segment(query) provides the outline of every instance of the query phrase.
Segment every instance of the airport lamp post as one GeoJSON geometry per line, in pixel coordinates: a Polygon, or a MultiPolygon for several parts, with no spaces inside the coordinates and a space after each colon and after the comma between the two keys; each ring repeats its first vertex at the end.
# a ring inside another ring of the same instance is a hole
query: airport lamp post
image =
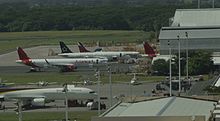
{"type": "Polygon", "coordinates": [[[212,8],[215,8],[215,0],[212,0],[212,8]]]}
{"type": "Polygon", "coordinates": [[[65,120],[68,121],[68,97],[67,96],[68,88],[67,84],[64,84],[63,92],[65,93],[65,120]]]}
{"type": "Polygon", "coordinates": [[[18,120],[21,121],[22,121],[22,101],[19,99],[17,103],[18,109],[18,120]]]}
{"type": "Polygon", "coordinates": [[[180,52],[180,39],[179,35],[177,36],[178,42],[178,51],[179,61],[178,59],[179,63],[179,96],[181,92],[181,78],[180,80],[181,76],[181,66],[180,55],[181,57],[180,52]]]}
{"type": "Polygon", "coordinates": [[[112,76],[111,65],[108,66],[109,78],[109,92],[110,96],[109,94],[110,98],[110,108],[112,105],[112,77],[111,79],[112,76]]]}
{"type": "Polygon", "coordinates": [[[189,72],[188,63],[188,32],[185,32],[186,38],[187,38],[186,43],[186,75],[187,79],[189,82],[190,85],[189,73],[188,70],[189,72]]]}
{"type": "Polygon", "coordinates": [[[172,62],[171,49],[170,42],[168,39],[169,53],[169,58],[170,56],[169,64],[169,74],[170,78],[169,79],[170,83],[170,87],[168,88],[170,88],[169,93],[171,97],[172,95],[172,62]]]}
{"type": "Polygon", "coordinates": [[[100,72],[97,68],[96,74],[97,82],[98,94],[97,98],[98,96],[98,116],[100,116],[100,72]]]}

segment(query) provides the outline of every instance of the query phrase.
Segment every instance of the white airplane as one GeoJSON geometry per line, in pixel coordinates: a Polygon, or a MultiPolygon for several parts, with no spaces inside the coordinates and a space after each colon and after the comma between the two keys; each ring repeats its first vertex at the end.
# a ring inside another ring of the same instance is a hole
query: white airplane
{"type": "Polygon", "coordinates": [[[17,51],[19,56],[19,60],[16,60],[17,63],[20,63],[29,66],[31,66],[31,71],[37,71],[37,69],[45,68],[52,67],[58,67],[62,70],[60,71],[75,71],[73,70],[77,68],[77,66],[90,66],[88,67],[95,65],[103,64],[107,63],[107,58],[82,58],[62,59],[33,59],[29,58],[22,48],[18,47],[17,51]]]}
{"type": "MultiPolygon", "coordinates": [[[[13,100],[21,100],[24,107],[25,106],[31,106],[29,107],[38,106],[45,106],[46,103],[48,103],[52,102],[56,100],[63,100],[65,99],[65,95],[64,88],[48,88],[44,89],[33,89],[23,90],[8,92],[1,93],[0,98],[0,100],[8,101],[13,100]]],[[[97,94],[92,90],[87,88],[77,87],[73,86],[75,85],[67,85],[67,96],[68,100],[73,100],[78,99],[82,100],[93,99],[97,97],[97,94]]]]}
{"type": "Polygon", "coordinates": [[[140,53],[135,51],[117,51],[119,52],[113,51],[104,51],[106,52],[102,51],[91,52],[87,52],[79,53],[81,52],[75,53],[70,52],[72,51],[63,51],[66,50],[71,50],[66,46],[61,46],[61,51],[66,53],[64,53],[58,54],[58,55],[69,58],[79,58],[84,57],[82,58],[95,57],[104,57],[108,59],[108,61],[112,61],[116,60],[115,61],[119,59],[125,59],[134,58],[138,58],[140,55],[140,53]]]}

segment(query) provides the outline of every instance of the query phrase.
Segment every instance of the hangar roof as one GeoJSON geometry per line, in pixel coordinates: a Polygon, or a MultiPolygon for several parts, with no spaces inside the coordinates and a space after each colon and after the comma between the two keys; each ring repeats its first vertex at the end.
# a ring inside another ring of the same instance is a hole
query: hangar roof
{"type": "Polygon", "coordinates": [[[210,9],[210,8],[208,9],[177,9],[174,16],[172,25],[171,26],[203,26],[219,26],[220,24],[220,9],[215,8],[210,9]]]}
{"type": "Polygon", "coordinates": [[[170,47],[175,50],[178,50],[178,40],[177,36],[179,36],[179,38],[181,45],[180,49],[184,49],[188,48],[189,50],[204,49],[215,50],[215,51],[220,49],[220,26],[215,26],[217,27],[163,27],[160,32],[159,38],[160,42],[160,53],[163,54],[167,54],[166,51],[167,51],[169,47],[168,45],[168,41],[170,41],[170,47]],[[187,39],[186,33],[187,31],[188,37],[187,39]]]}
{"type": "Polygon", "coordinates": [[[169,39],[170,42],[171,40],[170,47],[171,49],[176,50],[178,49],[178,40],[177,36],[179,36],[180,37],[181,49],[189,49],[193,50],[202,49],[214,50],[215,51],[220,49],[220,45],[219,47],[220,41],[220,9],[216,8],[210,8],[208,9],[177,9],[174,16],[170,27],[163,27],[160,32],[159,38],[160,42],[160,53],[163,54],[167,54],[168,48],[169,48],[167,44],[169,39]],[[186,31],[188,34],[188,39],[186,36],[186,31]],[[188,40],[188,44],[187,44],[185,40],[188,40]]]}
{"type": "Polygon", "coordinates": [[[210,110],[212,110],[214,109],[214,105],[212,104],[217,103],[213,101],[201,100],[188,98],[178,97],[166,97],[168,98],[163,98],[151,100],[135,103],[121,103],[117,106],[111,110],[105,113],[104,117],[108,117],[127,116],[190,116],[203,115],[206,117],[206,121],[210,116],[210,110]]]}
{"type": "Polygon", "coordinates": [[[177,40],[177,35],[179,35],[181,39],[186,39],[186,31],[188,34],[189,39],[200,38],[206,39],[213,38],[220,38],[220,26],[215,26],[217,27],[164,27],[161,29],[159,39],[173,39],[177,40]]]}

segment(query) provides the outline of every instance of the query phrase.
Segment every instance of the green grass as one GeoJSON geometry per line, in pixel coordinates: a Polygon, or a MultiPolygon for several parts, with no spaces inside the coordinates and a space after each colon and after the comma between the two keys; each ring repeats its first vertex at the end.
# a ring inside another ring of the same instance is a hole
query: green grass
{"type": "MultiPolygon", "coordinates": [[[[10,82],[18,84],[23,84],[31,82],[45,81],[50,82],[57,82],[60,84],[67,83],[71,83],[74,81],[82,81],[86,79],[90,78],[91,81],[95,81],[97,80],[94,75],[94,73],[92,73],[85,75],[83,73],[75,72],[67,73],[49,72],[41,72],[39,73],[28,73],[20,74],[0,74],[0,77],[4,80],[8,80],[8,82],[10,82]]],[[[122,82],[129,82],[133,77],[133,75],[119,74],[112,74],[112,81],[113,83],[122,82]]],[[[137,76],[137,78],[141,81],[160,81],[162,80],[166,78],[163,76],[137,76]]],[[[101,73],[101,75],[100,80],[104,83],[108,83],[109,79],[109,75],[106,73],[101,73]]]]}
{"type": "MultiPolygon", "coordinates": [[[[63,112],[25,112],[21,113],[23,114],[23,121],[47,121],[60,120],[65,118],[65,113],[63,112]]],[[[71,121],[74,121],[75,117],[77,121],[90,121],[92,116],[97,116],[97,112],[93,112],[89,111],[91,112],[69,112],[69,117],[71,121]]],[[[14,112],[10,112],[12,113],[0,113],[0,121],[17,121],[18,119],[18,115],[14,112]]]]}
{"type": "Polygon", "coordinates": [[[86,31],[47,31],[27,32],[4,32],[0,33],[0,53],[3,53],[14,50],[18,46],[26,47],[42,45],[57,45],[60,40],[61,40],[68,44],[75,44],[79,41],[83,42],[84,43],[91,43],[95,45],[97,41],[104,45],[122,43],[137,43],[137,42],[141,43],[142,41],[147,39],[149,34],[147,32],[139,31],[128,31],[108,30],[98,30],[88,31],[84,30],[86,31]]]}

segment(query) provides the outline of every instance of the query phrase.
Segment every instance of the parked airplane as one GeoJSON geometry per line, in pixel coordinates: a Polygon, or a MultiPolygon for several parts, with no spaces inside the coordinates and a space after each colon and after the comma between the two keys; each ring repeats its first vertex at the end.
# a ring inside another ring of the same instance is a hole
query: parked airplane
{"type": "MultiPolygon", "coordinates": [[[[88,50],[87,50],[81,42],[78,42],[79,51],[82,52],[92,52],[88,50]]],[[[102,51],[102,48],[97,48],[93,51],[95,52],[102,51]]]]}
{"type": "MultiPolygon", "coordinates": [[[[23,90],[8,92],[1,93],[0,98],[0,100],[8,101],[9,100],[21,100],[24,107],[25,106],[29,107],[36,106],[45,106],[46,103],[49,103],[56,100],[64,100],[65,98],[64,88],[46,88],[44,89],[33,89],[23,90]]],[[[75,85],[67,85],[67,96],[68,100],[73,100],[78,99],[85,100],[89,99],[93,99],[97,97],[97,94],[92,90],[87,88],[77,87],[73,86],[75,85]]]]}
{"type": "Polygon", "coordinates": [[[58,67],[62,70],[60,71],[74,71],[77,67],[78,66],[84,66],[86,65],[91,66],[105,63],[107,62],[107,58],[82,58],[64,59],[32,59],[27,56],[27,55],[21,47],[18,47],[17,51],[19,56],[19,60],[16,60],[17,63],[20,63],[29,66],[31,66],[31,71],[37,71],[37,69],[45,68],[52,67],[58,67]]]}
{"type": "MultiPolygon", "coordinates": [[[[60,41],[60,46],[62,54],[63,53],[73,53],[67,46],[64,42],[60,41]]],[[[78,45],[80,52],[92,52],[88,50],[83,46],[83,44],[79,42],[78,42],[78,45]]],[[[102,51],[102,48],[97,48],[97,50],[96,48],[94,52],[98,51],[102,51]]]]}
{"type": "Polygon", "coordinates": [[[77,58],[84,57],[82,58],[95,57],[104,57],[108,59],[108,61],[112,61],[122,59],[134,58],[138,58],[140,54],[138,53],[140,52],[130,51],[131,52],[127,51],[121,51],[117,52],[111,51],[105,52],[101,51],[91,52],[75,53],[73,53],[69,51],[63,51],[66,50],[70,50],[66,48],[68,46],[61,46],[61,51],[63,52],[62,54],[58,54],[58,55],[69,58],[77,58]],[[62,48],[63,47],[65,48],[62,48]]]}

